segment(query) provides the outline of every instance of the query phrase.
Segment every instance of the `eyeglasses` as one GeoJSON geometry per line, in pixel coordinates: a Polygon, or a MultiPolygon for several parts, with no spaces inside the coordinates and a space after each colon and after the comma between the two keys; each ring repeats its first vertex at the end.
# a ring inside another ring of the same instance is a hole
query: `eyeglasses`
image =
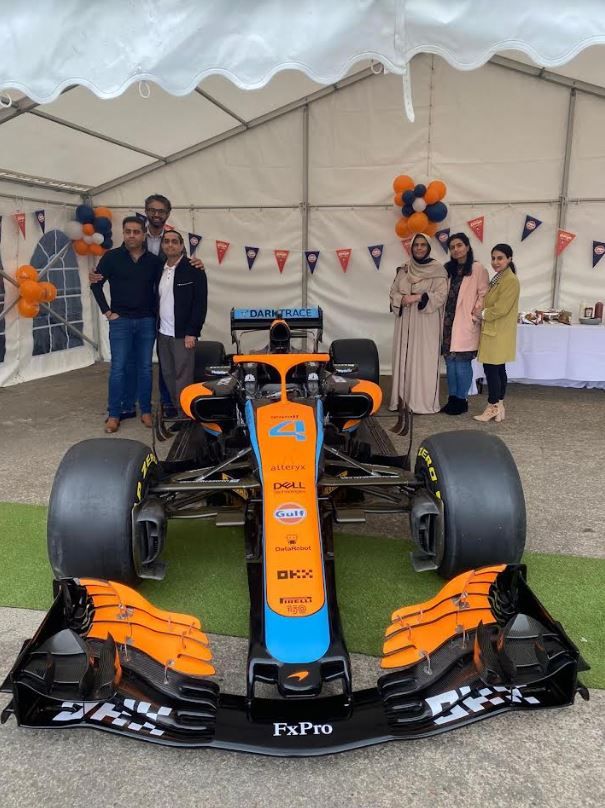
{"type": "Polygon", "coordinates": [[[152,208],[146,208],[146,213],[153,215],[157,215],[168,216],[169,212],[168,211],[164,209],[152,208]]]}

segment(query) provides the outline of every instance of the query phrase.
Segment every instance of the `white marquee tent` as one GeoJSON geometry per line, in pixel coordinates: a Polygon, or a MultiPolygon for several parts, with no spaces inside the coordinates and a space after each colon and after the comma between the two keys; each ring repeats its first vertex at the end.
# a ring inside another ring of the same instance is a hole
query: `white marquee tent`
{"type": "MultiPolygon", "coordinates": [[[[420,183],[437,177],[447,182],[448,228],[468,231],[467,220],[485,216],[485,242],[473,241],[476,256],[487,265],[490,245],[502,240],[512,244],[519,267],[523,307],[558,305],[577,312],[581,302],[605,297],[605,261],[592,267],[593,240],[605,241],[605,4],[599,0],[533,0],[330,0],[281,0],[163,0],[48,0],[22,5],[0,0],[0,163],[1,269],[10,278],[21,263],[44,266],[62,244],[60,232],[83,199],[112,208],[115,220],[142,207],[148,193],[163,193],[173,201],[172,225],[204,237],[198,251],[207,266],[211,303],[203,337],[228,341],[228,310],[234,305],[317,303],[325,309],[325,342],[340,336],[371,335],[379,345],[383,372],[389,372],[392,321],[387,306],[388,287],[404,252],[395,234],[391,182],[398,173],[410,174],[420,183]],[[577,234],[560,258],[554,255],[558,228],[577,234]],[[520,241],[527,214],[544,222],[530,238],[520,241]],[[321,251],[315,273],[307,272],[303,250],[321,251]],[[367,247],[384,243],[383,261],[377,272],[367,247]],[[352,248],[348,270],[343,273],[335,250],[352,248]],[[274,249],[290,250],[283,274],[277,270],[274,249]],[[253,269],[249,271],[243,247],[261,248],[253,269]],[[216,240],[231,244],[221,264],[217,260],[216,240]],[[45,239],[33,212],[43,209],[47,218],[45,239]],[[16,212],[26,213],[25,237],[16,225],[16,212]]],[[[51,270],[61,289],[55,310],[85,333],[84,341],[52,317],[27,320],[17,315],[15,286],[0,276],[0,386],[84,366],[107,354],[105,328],[90,300],[85,278],[90,260],[67,251],[51,270]]]]}

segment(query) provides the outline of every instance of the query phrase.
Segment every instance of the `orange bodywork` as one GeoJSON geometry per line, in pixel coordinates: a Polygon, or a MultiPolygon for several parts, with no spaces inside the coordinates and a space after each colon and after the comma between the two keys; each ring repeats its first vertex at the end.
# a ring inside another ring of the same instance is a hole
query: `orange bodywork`
{"type": "Polygon", "coordinates": [[[358,380],[355,385],[351,389],[351,393],[365,393],[370,397],[373,403],[373,407],[370,413],[373,415],[379,410],[382,403],[382,391],[378,384],[366,380],[358,380]]]}
{"type": "Polygon", "coordinates": [[[110,634],[118,645],[135,648],[145,653],[167,669],[171,669],[187,675],[205,677],[215,673],[207,636],[203,633],[198,619],[188,615],[160,610],[131,588],[116,582],[82,578],[79,583],[86,587],[87,593],[92,599],[94,610],[92,624],[86,636],[104,641],[110,634]]]}
{"type": "Polygon", "coordinates": [[[495,619],[488,597],[490,589],[498,574],[505,569],[505,564],[466,572],[449,581],[434,598],[421,604],[401,608],[393,613],[390,624],[386,631],[381,668],[397,668],[412,665],[427,657],[449,640],[470,630],[475,630],[481,621],[485,624],[495,623],[495,619]]]}
{"type": "Polygon", "coordinates": [[[189,417],[192,417],[191,412],[191,405],[194,399],[200,396],[210,396],[214,395],[213,391],[207,388],[203,382],[199,382],[188,386],[183,389],[180,396],[180,403],[183,410],[189,417]]]}

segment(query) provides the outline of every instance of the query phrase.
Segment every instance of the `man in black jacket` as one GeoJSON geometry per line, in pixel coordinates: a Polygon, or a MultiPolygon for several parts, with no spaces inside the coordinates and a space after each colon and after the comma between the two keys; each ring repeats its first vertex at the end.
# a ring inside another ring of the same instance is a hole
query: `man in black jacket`
{"type": "Polygon", "coordinates": [[[152,354],[156,335],[157,300],[157,287],[162,269],[162,261],[146,249],[145,232],[142,222],[134,216],[127,216],[123,221],[123,245],[116,249],[109,250],[100,260],[96,271],[103,279],[91,285],[92,292],[102,312],[109,322],[109,333],[111,352],[111,366],[109,382],[108,413],[105,429],[110,434],[118,430],[127,380],[127,375],[130,358],[134,357],[137,382],[137,395],[141,410],[141,420],[145,426],[151,427],[152,354]],[[104,295],[103,286],[107,279],[110,285],[111,309],[104,295]]]}
{"type": "Polygon", "coordinates": [[[183,388],[193,383],[195,356],[195,346],[205,320],[207,308],[207,281],[205,273],[192,267],[186,254],[182,235],[176,230],[164,231],[161,243],[161,249],[165,261],[158,288],[159,298],[158,354],[164,378],[173,401],[181,414],[180,395],[183,388]]]}

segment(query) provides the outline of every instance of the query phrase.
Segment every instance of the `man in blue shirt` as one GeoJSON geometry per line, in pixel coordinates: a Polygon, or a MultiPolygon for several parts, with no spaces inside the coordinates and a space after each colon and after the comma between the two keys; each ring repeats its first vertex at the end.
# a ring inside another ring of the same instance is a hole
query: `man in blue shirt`
{"type": "Polygon", "coordinates": [[[126,391],[128,369],[130,360],[134,358],[138,400],[141,411],[141,421],[146,427],[151,427],[152,356],[156,333],[157,301],[157,285],[162,269],[162,261],[147,250],[145,229],[142,222],[134,216],[128,216],[123,221],[123,246],[110,250],[100,260],[95,273],[103,278],[98,282],[91,284],[92,291],[101,311],[109,322],[109,333],[111,353],[111,366],[109,382],[108,413],[105,429],[106,433],[114,433],[119,429],[122,406],[126,391]],[[105,280],[109,281],[111,296],[111,308],[107,302],[103,290],[105,280]]]}

